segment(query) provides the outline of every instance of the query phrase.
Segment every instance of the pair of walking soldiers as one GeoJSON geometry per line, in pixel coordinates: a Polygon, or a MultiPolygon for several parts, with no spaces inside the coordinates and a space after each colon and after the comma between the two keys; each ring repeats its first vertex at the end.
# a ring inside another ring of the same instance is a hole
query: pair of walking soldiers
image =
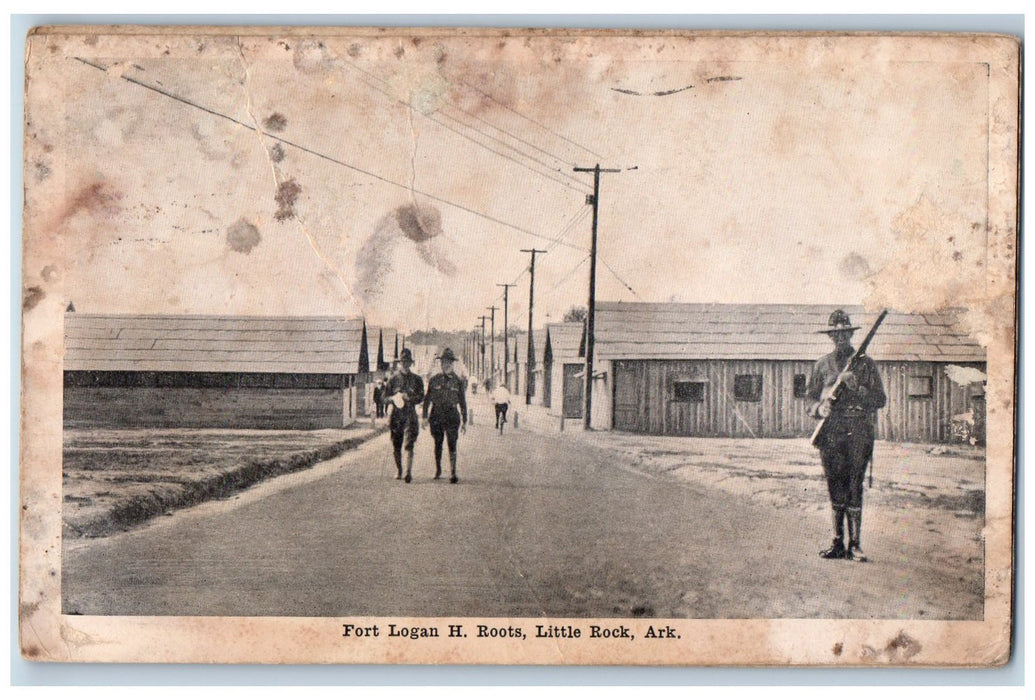
{"type": "Polygon", "coordinates": [[[451,349],[446,348],[440,357],[442,371],[429,379],[427,394],[422,379],[411,371],[413,360],[411,351],[405,347],[400,354],[400,372],[390,379],[384,392],[385,401],[389,406],[389,424],[398,479],[404,479],[406,483],[411,483],[415,441],[419,433],[419,427],[416,408],[421,403],[425,425],[429,427],[433,438],[436,470],[434,479],[441,479],[441,462],[444,442],[448,444],[451,473],[450,483],[458,483],[457,466],[457,444],[459,432],[465,432],[468,417],[465,394],[466,388],[464,381],[452,370],[456,359],[451,349]],[[403,452],[405,452],[405,477],[403,477],[403,452]]]}

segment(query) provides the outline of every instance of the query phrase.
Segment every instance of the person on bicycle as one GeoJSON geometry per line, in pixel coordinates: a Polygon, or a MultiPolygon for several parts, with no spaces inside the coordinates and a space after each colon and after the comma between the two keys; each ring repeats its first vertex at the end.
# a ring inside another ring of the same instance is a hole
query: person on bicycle
{"type": "Polygon", "coordinates": [[[505,384],[502,383],[494,389],[491,396],[495,407],[496,425],[496,429],[500,429],[502,425],[507,422],[507,413],[511,400],[511,395],[505,384]]]}

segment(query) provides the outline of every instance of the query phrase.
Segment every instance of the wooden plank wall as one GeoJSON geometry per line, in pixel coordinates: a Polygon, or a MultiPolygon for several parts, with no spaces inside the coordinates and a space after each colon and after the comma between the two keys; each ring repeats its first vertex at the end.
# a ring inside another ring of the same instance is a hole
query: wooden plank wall
{"type": "MultiPolygon", "coordinates": [[[[970,388],[956,384],[949,379],[943,363],[903,362],[879,363],[888,399],[886,410],[878,412],[878,435],[884,439],[900,441],[942,442],[950,440],[952,416],[970,411],[970,388]],[[911,376],[932,376],[932,398],[908,397],[908,383],[911,376]]],[[[984,365],[964,365],[976,367],[984,372],[984,365]]]]}
{"type": "MultiPolygon", "coordinates": [[[[758,437],[800,437],[810,434],[816,422],[806,415],[808,399],[793,397],[794,374],[811,374],[813,363],[796,361],[632,361],[615,361],[615,379],[619,382],[631,377],[632,386],[617,385],[615,397],[620,405],[615,416],[614,429],[663,435],[758,437]],[[761,402],[734,400],[734,377],[741,374],[761,374],[763,383],[761,402]],[[671,400],[673,383],[680,380],[705,382],[704,402],[678,402],[671,400]]],[[[888,397],[887,407],[878,412],[878,438],[898,441],[937,442],[949,440],[951,417],[969,410],[969,389],[955,384],[949,379],[941,363],[898,362],[878,364],[888,397]],[[932,398],[912,398],[907,396],[908,377],[925,375],[932,376],[933,390],[932,398]]]]}
{"type": "Polygon", "coordinates": [[[69,427],[179,427],[289,429],[339,428],[345,426],[344,406],[346,399],[344,389],[281,389],[169,387],[165,388],[135,387],[66,387],[64,391],[64,426],[69,427]]]}
{"type": "Polygon", "coordinates": [[[806,400],[793,398],[794,374],[809,374],[811,362],[737,361],[624,361],[624,366],[637,373],[641,388],[637,395],[638,409],[635,416],[639,426],[632,429],[653,434],[750,437],[787,437],[803,435],[814,422],[805,415],[806,400]],[[762,374],[762,398],[756,402],[734,400],[734,377],[741,374],[762,374]],[[700,381],[706,383],[704,400],[700,402],[672,402],[672,382],[681,381],[700,381]]]}

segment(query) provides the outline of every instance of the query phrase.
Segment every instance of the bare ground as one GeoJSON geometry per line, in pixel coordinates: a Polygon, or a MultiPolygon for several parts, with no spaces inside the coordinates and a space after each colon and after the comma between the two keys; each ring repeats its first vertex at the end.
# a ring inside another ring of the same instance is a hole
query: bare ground
{"type": "Polygon", "coordinates": [[[879,443],[875,487],[866,494],[864,545],[872,560],[865,564],[821,560],[816,554],[830,539],[827,498],[816,453],[804,440],[714,440],[589,433],[539,434],[522,429],[501,435],[478,423],[461,440],[461,483],[431,481],[431,444],[425,432],[418,441],[414,484],[396,482],[386,436],[306,471],[277,478],[228,499],[193,508],[110,537],[65,542],[62,576],[64,611],[83,614],[519,616],[753,618],[982,619],[984,593],[982,480],[984,460],[980,451],[879,443]]]}
{"type": "Polygon", "coordinates": [[[267,478],[296,471],[337,456],[381,432],[365,427],[337,430],[293,431],[188,429],[65,429],[63,449],[63,536],[104,536],[163,513],[213,499],[222,498],[267,478]]]}

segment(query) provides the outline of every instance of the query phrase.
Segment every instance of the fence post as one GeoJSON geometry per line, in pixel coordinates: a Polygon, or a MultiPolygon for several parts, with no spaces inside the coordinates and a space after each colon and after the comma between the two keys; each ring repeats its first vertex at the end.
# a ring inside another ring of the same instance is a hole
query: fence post
{"type": "Polygon", "coordinates": [[[519,425],[519,416],[518,412],[514,411],[514,430],[518,429],[519,425]]]}

